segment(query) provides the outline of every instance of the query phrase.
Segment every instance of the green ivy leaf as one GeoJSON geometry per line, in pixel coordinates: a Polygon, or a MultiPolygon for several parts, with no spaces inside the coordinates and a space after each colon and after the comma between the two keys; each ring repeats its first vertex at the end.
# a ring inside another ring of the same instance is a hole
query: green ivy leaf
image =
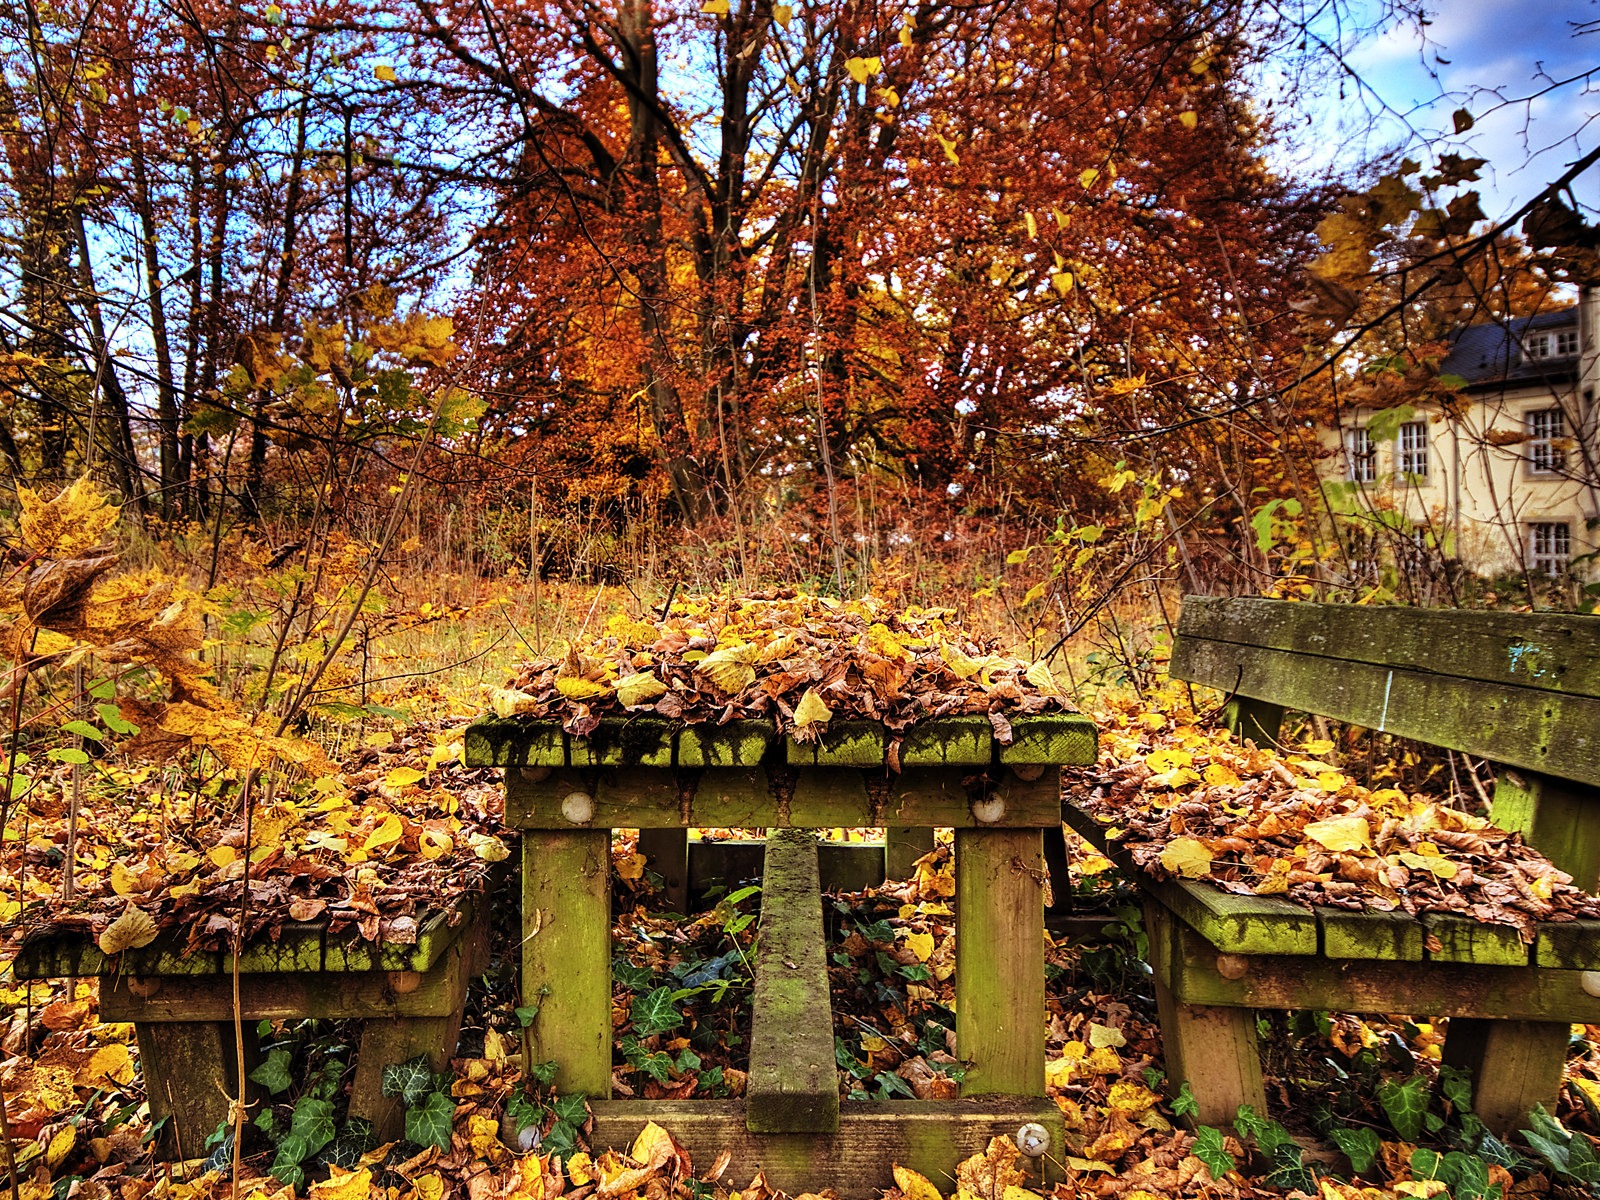
{"type": "Polygon", "coordinates": [[[1285,1192],[1297,1191],[1311,1195],[1318,1194],[1318,1186],[1314,1175],[1304,1164],[1300,1147],[1292,1141],[1274,1145],[1270,1158],[1271,1167],[1262,1181],[1267,1185],[1285,1192]]]}
{"type": "Polygon", "coordinates": [[[538,1003],[529,1005],[519,1006],[513,1009],[521,1028],[525,1029],[529,1027],[537,1016],[541,1007],[538,1003]]]}
{"type": "Polygon", "coordinates": [[[289,1071],[293,1054],[288,1048],[280,1046],[270,1050],[266,1058],[249,1076],[250,1080],[266,1088],[271,1095],[278,1095],[288,1090],[294,1081],[289,1071]]]}
{"type": "Polygon", "coordinates": [[[1415,1142],[1423,1131],[1428,1102],[1426,1081],[1421,1076],[1413,1076],[1403,1081],[1389,1079],[1381,1082],[1376,1089],[1377,1099],[1395,1130],[1404,1141],[1415,1142]]]}
{"type": "Polygon", "coordinates": [[[531,1065],[526,1072],[528,1077],[537,1085],[543,1087],[549,1086],[554,1080],[559,1070],[559,1064],[555,1060],[551,1060],[531,1065]]]}
{"type": "Polygon", "coordinates": [[[1349,1159],[1354,1172],[1362,1174],[1370,1170],[1381,1150],[1381,1140],[1374,1130],[1366,1128],[1335,1127],[1329,1131],[1330,1138],[1342,1153],[1349,1159]]]}
{"type": "Polygon", "coordinates": [[[586,1094],[580,1092],[556,1097],[551,1106],[558,1120],[574,1127],[581,1127],[588,1118],[587,1099],[586,1094]]]}
{"type": "Polygon", "coordinates": [[[297,1162],[317,1152],[334,1139],[336,1132],[333,1117],[333,1106],[330,1101],[307,1096],[300,1099],[294,1106],[289,1134],[284,1144],[294,1139],[303,1140],[306,1149],[297,1162]]]}
{"type": "MultiPolygon", "coordinates": [[[[1236,1168],[1236,1160],[1225,1148],[1224,1136],[1219,1129],[1209,1126],[1199,1126],[1196,1131],[1196,1138],[1190,1151],[1205,1164],[1214,1181],[1221,1181],[1228,1173],[1236,1168]]],[[[1186,1082],[1184,1090],[1189,1090],[1186,1082]]]]}
{"type": "Polygon", "coordinates": [[[436,1146],[442,1151],[450,1149],[451,1133],[456,1104],[446,1092],[430,1092],[422,1106],[407,1109],[405,1120],[405,1136],[408,1141],[423,1147],[436,1146]]]}
{"type": "Polygon", "coordinates": [[[381,1081],[381,1092],[384,1097],[399,1097],[405,1107],[410,1108],[432,1089],[433,1073],[426,1055],[419,1055],[402,1063],[385,1065],[382,1070],[381,1081]]]}
{"type": "Polygon", "coordinates": [[[543,1116],[543,1108],[519,1090],[513,1093],[506,1107],[507,1116],[514,1122],[518,1133],[531,1126],[541,1123],[543,1116]]]}
{"type": "Polygon", "coordinates": [[[683,1020],[682,1014],[673,1001],[674,989],[666,987],[659,987],[633,1001],[631,1012],[632,1022],[636,1035],[642,1038],[669,1031],[677,1027],[683,1020]]]}
{"type": "MultiPolygon", "coordinates": [[[[1189,1082],[1185,1080],[1172,1102],[1173,1113],[1181,1118],[1192,1118],[1198,1116],[1199,1108],[1197,1100],[1193,1093],[1189,1082]]],[[[1214,1179],[1220,1177],[1217,1173],[1213,1172],[1214,1179]]]]}

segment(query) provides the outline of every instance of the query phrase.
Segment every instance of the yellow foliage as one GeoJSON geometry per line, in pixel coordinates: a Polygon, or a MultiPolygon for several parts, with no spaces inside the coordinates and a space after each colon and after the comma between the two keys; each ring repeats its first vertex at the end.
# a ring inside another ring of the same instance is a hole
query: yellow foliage
{"type": "Polygon", "coordinates": [[[22,511],[18,522],[22,539],[29,550],[41,557],[59,559],[75,558],[103,544],[120,511],[111,505],[97,483],[86,475],[70,484],[49,501],[44,501],[32,490],[19,486],[17,492],[22,511]]]}

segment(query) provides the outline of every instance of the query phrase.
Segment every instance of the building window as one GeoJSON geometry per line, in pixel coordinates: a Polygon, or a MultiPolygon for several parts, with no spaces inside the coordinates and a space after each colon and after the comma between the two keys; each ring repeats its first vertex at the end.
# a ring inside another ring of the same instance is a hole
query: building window
{"type": "Polygon", "coordinates": [[[1574,329],[1563,329],[1554,331],[1530,334],[1523,339],[1525,357],[1531,360],[1571,357],[1578,352],[1578,332],[1574,329]]]}
{"type": "Polygon", "coordinates": [[[1426,421],[1413,421],[1399,425],[1397,466],[1400,474],[1424,481],[1429,475],[1429,453],[1426,421]]]}
{"type": "Polygon", "coordinates": [[[1376,447],[1368,428],[1350,428],[1346,433],[1347,479],[1355,482],[1368,483],[1377,481],[1376,447]]]}
{"type": "Polygon", "coordinates": [[[1528,460],[1531,473],[1541,475],[1558,473],[1566,468],[1565,452],[1562,444],[1565,438],[1564,415],[1560,408],[1551,408],[1527,412],[1527,426],[1530,439],[1528,460]]]}
{"type": "Polygon", "coordinates": [[[1569,524],[1562,522],[1535,522],[1530,527],[1530,565],[1534,572],[1553,576],[1565,574],[1570,567],[1571,547],[1569,524]]]}

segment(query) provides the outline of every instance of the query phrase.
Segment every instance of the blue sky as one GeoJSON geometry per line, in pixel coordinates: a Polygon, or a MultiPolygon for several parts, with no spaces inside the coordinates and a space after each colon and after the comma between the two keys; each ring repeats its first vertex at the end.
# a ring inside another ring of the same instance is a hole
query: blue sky
{"type": "MultiPolygon", "coordinates": [[[[1401,23],[1359,46],[1347,60],[1365,85],[1363,90],[1347,81],[1342,99],[1334,82],[1323,87],[1311,125],[1296,132],[1295,142],[1333,149],[1344,162],[1357,162],[1389,147],[1410,147],[1453,132],[1451,113],[1465,107],[1478,123],[1451,146],[1488,159],[1480,186],[1483,210],[1492,218],[1506,215],[1534,196],[1569,164],[1600,142],[1600,0],[1432,0],[1427,27],[1401,23]]],[[[1595,167],[1574,191],[1580,203],[1600,210],[1600,167],[1595,167]]]]}

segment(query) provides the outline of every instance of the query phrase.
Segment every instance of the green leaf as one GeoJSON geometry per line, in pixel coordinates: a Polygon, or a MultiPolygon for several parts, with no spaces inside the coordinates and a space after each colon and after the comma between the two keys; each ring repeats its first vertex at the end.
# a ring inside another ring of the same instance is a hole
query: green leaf
{"type": "Polygon", "coordinates": [[[289,1134],[285,1142],[295,1139],[302,1139],[306,1148],[300,1159],[314,1154],[334,1139],[336,1133],[333,1116],[333,1104],[327,1100],[303,1096],[294,1106],[289,1134]]]}
{"type": "Polygon", "coordinates": [[[436,1091],[429,1093],[422,1106],[407,1109],[405,1120],[405,1136],[408,1141],[423,1147],[435,1146],[442,1150],[448,1150],[451,1143],[451,1132],[456,1105],[448,1093],[436,1091]]]}
{"type": "Polygon", "coordinates": [[[1419,1146],[1413,1153],[1409,1161],[1409,1171],[1413,1179],[1420,1180],[1441,1179],[1442,1156],[1437,1151],[1419,1146]]]}
{"type": "Polygon", "coordinates": [[[415,1104],[432,1089],[433,1073],[426,1055],[419,1055],[403,1063],[384,1065],[381,1076],[381,1092],[384,1097],[399,1097],[404,1105],[409,1108],[415,1104]]]}
{"type": "Polygon", "coordinates": [[[60,727],[62,732],[82,737],[97,742],[104,742],[105,733],[97,727],[82,720],[73,720],[60,727]]]}
{"type": "Polygon", "coordinates": [[[337,1137],[324,1151],[320,1157],[324,1163],[349,1171],[356,1169],[363,1155],[377,1145],[375,1131],[371,1122],[361,1117],[349,1117],[337,1137]]]}
{"type": "Polygon", "coordinates": [[[552,1109],[559,1121],[567,1123],[575,1127],[580,1127],[588,1120],[587,1098],[585,1093],[573,1093],[556,1097],[552,1102],[552,1109]]]}
{"type": "Polygon", "coordinates": [[[619,955],[612,960],[612,977],[629,991],[638,992],[648,986],[654,977],[654,971],[646,966],[637,966],[624,957],[619,955]]]}
{"type": "Polygon", "coordinates": [[[1380,1082],[1376,1091],[1377,1099],[1395,1130],[1404,1141],[1416,1141],[1423,1131],[1428,1102],[1426,1081],[1421,1076],[1414,1076],[1402,1081],[1388,1079],[1380,1082]]]}
{"type": "Polygon", "coordinates": [[[520,1027],[525,1029],[529,1027],[540,1011],[541,1005],[536,1003],[529,1005],[515,1007],[514,1011],[519,1023],[520,1027]]]}
{"type": "Polygon", "coordinates": [[[270,1050],[265,1060],[253,1071],[249,1073],[249,1079],[263,1086],[274,1096],[288,1090],[293,1082],[290,1072],[292,1053],[287,1047],[278,1046],[270,1050]]]}
{"type": "Polygon", "coordinates": [[[1335,1127],[1328,1132],[1331,1139],[1341,1152],[1349,1159],[1354,1173],[1363,1174],[1372,1168],[1381,1149],[1381,1140],[1373,1129],[1366,1128],[1335,1127]]]}
{"type": "Polygon", "coordinates": [[[91,761],[89,755],[80,749],[68,747],[57,747],[47,751],[46,757],[57,762],[73,765],[86,765],[91,761]]]}
{"type": "Polygon", "coordinates": [[[667,987],[659,987],[636,999],[631,1006],[632,1023],[637,1036],[644,1037],[667,1032],[677,1027],[683,1020],[681,1012],[673,1001],[674,989],[667,987]]]}
{"type": "MultiPolygon", "coordinates": [[[[1174,1114],[1180,1117],[1194,1117],[1198,1115],[1199,1109],[1198,1102],[1192,1091],[1189,1081],[1185,1080],[1176,1096],[1171,1103],[1174,1114]]],[[[1213,1178],[1220,1178],[1217,1172],[1213,1172],[1213,1178]]]]}
{"type": "Polygon", "coordinates": [[[540,1149],[563,1161],[577,1151],[577,1129],[572,1125],[563,1121],[556,1121],[546,1133],[541,1142],[540,1149]]]}
{"type": "Polygon", "coordinates": [[[1374,442],[1390,441],[1397,437],[1400,426],[1416,418],[1416,411],[1412,405],[1401,405],[1375,414],[1367,423],[1367,431],[1374,442]]]}
{"type": "Polygon", "coordinates": [[[541,1123],[543,1118],[543,1108],[519,1090],[513,1093],[506,1107],[506,1114],[514,1122],[518,1133],[531,1126],[541,1123]]]}
{"type": "Polygon", "coordinates": [[[1319,1193],[1315,1177],[1304,1164],[1300,1147],[1291,1140],[1275,1145],[1270,1156],[1271,1166],[1263,1180],[1267,1185],[1285,1192],[1297,1191],[1311,1195],[1319,1193]]]}
{"type": "MultiPolygon", "coordinates": [[[[1190,1151],[1205,1164],[1214,1181],[1220,1181],[1231,1171],[1236,1169],[1236,1159],[1225,1150],[1224,1136],[1219,1129],[1209,1126],[1199,1126],[1196,1131],[1196,1138],[1190,1151]]],[[[1183,1089],[1189,1090],[1186,1082],[1183,1089]]]]}
{"type": "Polygon", "coordinates": [[[555,1059],[530,1065],[526,1073],[528,1077],[533,1080],[535,1084],[542,1087],[549,1086],[555,1078],[559,1070],[559,1064],[555,1059]]]}

